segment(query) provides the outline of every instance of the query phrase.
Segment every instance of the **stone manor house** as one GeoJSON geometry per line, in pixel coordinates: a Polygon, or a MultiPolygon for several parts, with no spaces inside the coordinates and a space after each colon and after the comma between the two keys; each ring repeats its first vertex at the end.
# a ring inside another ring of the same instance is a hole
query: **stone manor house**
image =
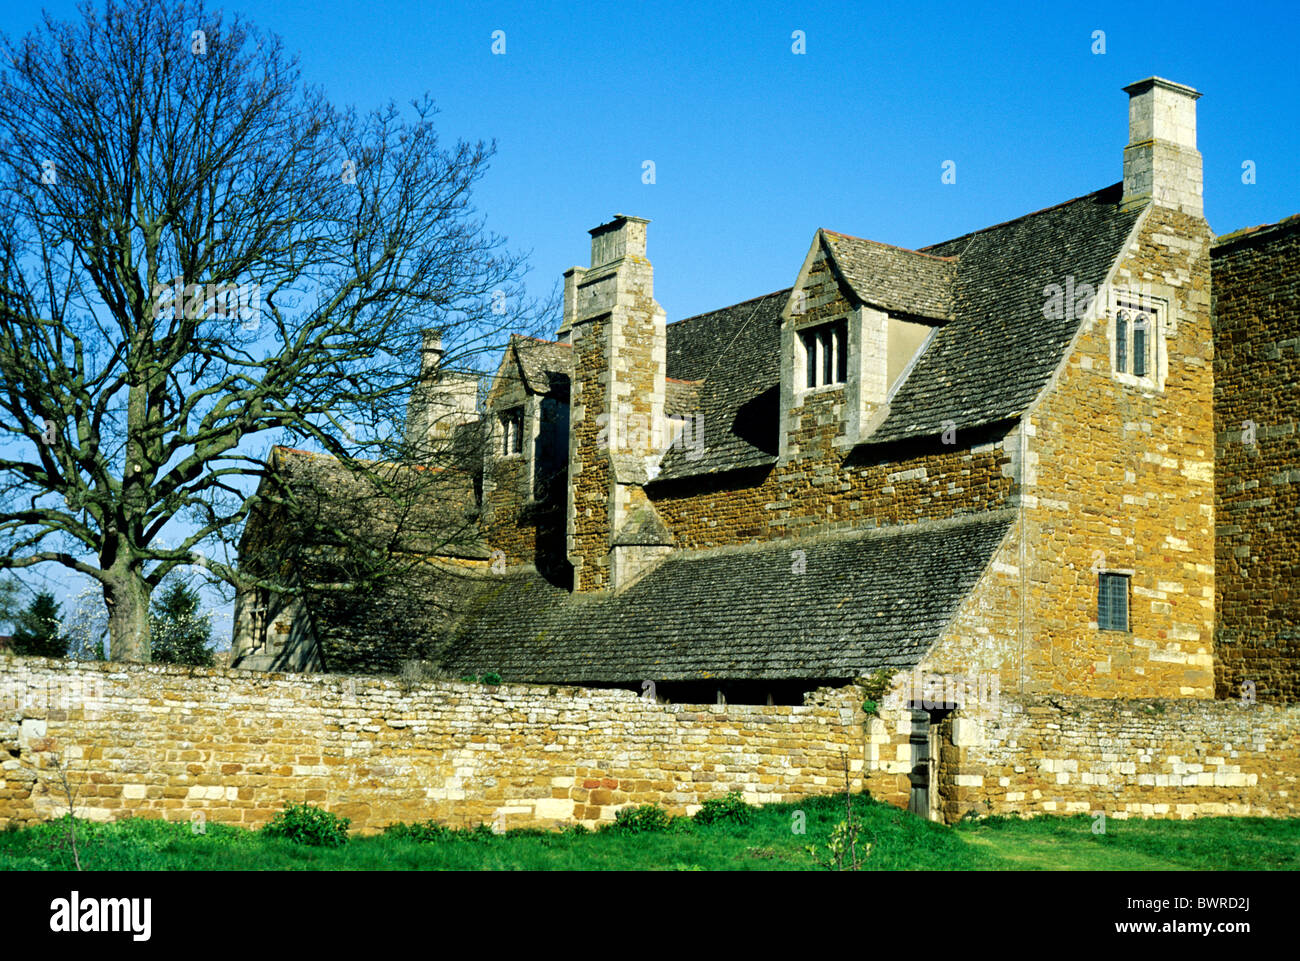
{"type": "Polygon", "coordinates": [[[620,215],[592,230],[590,265],[565,272],[563,323],[552,341],[513,337],[482,404],[473,376],[444,367],[437,333],[428,334],[421,386],[412,397],[407,436],[443,445],[443,461],[395,467],[446,480],[414,513],[357,512],[359,479],[325,456],[277,448],[264,489],[279,493],[250,520],[241,549],[250,565],[269,555],[293,583],[340,581],[338,554],[292,515],[344,510],[377,530],[399,533],[405,524],[460,525],[466,535],[440,546],[405,538],[413,562],[397,582],[355,593],[306,587],[293,596],[248,590],[237,601],[234,666],[261,670],[395,673],[411,658],[433,662],[452,676],[498,674],[504,681],[636,689],[674,703],[801,704],[810,693],[885,672],[922,729],[941,718],[905,686],[916,673],[989,679],[1001,692],[1105,698],[1300,700],[1300,217],[1216,238],[1204,217],[1195,89],[1154,77],[1130,85],[1121,183],[915,251],[822,228],[780,290],[672,323],[655,300],[645,219],[620,215]]]}

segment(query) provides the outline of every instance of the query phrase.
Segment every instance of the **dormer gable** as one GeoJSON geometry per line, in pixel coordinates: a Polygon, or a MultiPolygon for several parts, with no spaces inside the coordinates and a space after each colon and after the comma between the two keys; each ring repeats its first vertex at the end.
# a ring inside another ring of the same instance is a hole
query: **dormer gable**
{"type": "Polygon", "coordinates": [[[935,329],[952,319],[957,258],[936,256],[821,229],[817,232],[782,313],[780,454],[783,460],[803,456],[829,442],[836,447],[851,447],[862,442],[881,421],[890,398],[928,342],[935,329]]]}

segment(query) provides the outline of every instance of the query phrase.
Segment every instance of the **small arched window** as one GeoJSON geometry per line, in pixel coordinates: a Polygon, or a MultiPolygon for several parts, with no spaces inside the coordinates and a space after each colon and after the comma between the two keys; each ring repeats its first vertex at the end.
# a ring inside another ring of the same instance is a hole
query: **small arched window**
{"type": "Polygon", "coordinates": [[[1116,353],[1115,368],[1118,373],[1127,373],[1127,354],[1129,319],[1128,312],[1120,311],[1117,316],[1116,323],[1116,353]]]}
{"type": "Polygon", "coordinates": [[[1134,321],[1133,338],[1133,374],[1138,377],[1146,377],[1147,369],[1147,345],[1149,341],[1150,320],[1147,314],[1139,313],[1134,321]]]}

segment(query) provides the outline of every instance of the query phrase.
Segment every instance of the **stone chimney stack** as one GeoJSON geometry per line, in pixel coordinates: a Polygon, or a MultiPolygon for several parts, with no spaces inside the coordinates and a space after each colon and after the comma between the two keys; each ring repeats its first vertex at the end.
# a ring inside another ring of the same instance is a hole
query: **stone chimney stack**
{"type": "Polygon", "coordinates": [[[440,330],[426,328],[422,332],[420,379],[413,389],[408,405],[406,440],[417,459],[424,460],[445,450],[457,427],[477,420],[478,378],[472,374],[443,370],[445,354],[440,330]]]}
{"type": "Polygon", "coordinates": [[[592,229],[591,267],[566,271],[565,332],[573,346],[567,521],[568,557],[574,568],[574,591],[596,591],[622,588],[671,549],[671,539],[644,491],[649,469],[662,451],[666,360],[666,314],[653,298],[653,270],[646,256],[646,220],[618,214],[611,222],[592,229]]]}
{"type": "Polygon", "coordinates": [[[445,351],[442,346],[441,332],[437,329],[427,328],[421,331],[422,338],[421,357],[421,379],[435,378],[441,366],[445,351]]]}
{"type": "Polygon", "coordinates": [[[1129,95],[1129,142],[1124,151],[1122,204],[1127,208],[1149,202],[1180,210],[1191,216],[1203,218],[1203,189],[1202,158],[1196,147],[1196,100],[1202,95],[1193,88],[1157,77],[1150,77],[1123,88],[1129,95]]]}
{"type": "Polygon", "coordinates": [[[577,310],[577,295],[578,287],[583,281],[587,268],[574,266],[564,272],[564,296],[562,324],[557,334],[557,340],[564,343],[571,343],[571,332],[577,310]]]}

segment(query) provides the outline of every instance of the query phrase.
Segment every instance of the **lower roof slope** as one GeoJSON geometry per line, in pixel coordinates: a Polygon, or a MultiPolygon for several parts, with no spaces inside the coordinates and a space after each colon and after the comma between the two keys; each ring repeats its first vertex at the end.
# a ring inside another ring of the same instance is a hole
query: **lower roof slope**
{"type": "Polygon", "coordinates": [[[494,672],[514,681],[635,683],[646,680],[849,678],[883,667],[899,669],[913,667],[936,641],[992,557],[1011,524],[1012,514],[1005,511],[952,521],[924,523],[823,538],[671,556],[642,579],[618,594],[576,595],[553,586],[531,571],[487,579],[454,630],[441,659],[445,667],[456,673],[494,672]],[[802,574],[796,571],[796,549],[804,552],[802,574]]]}

